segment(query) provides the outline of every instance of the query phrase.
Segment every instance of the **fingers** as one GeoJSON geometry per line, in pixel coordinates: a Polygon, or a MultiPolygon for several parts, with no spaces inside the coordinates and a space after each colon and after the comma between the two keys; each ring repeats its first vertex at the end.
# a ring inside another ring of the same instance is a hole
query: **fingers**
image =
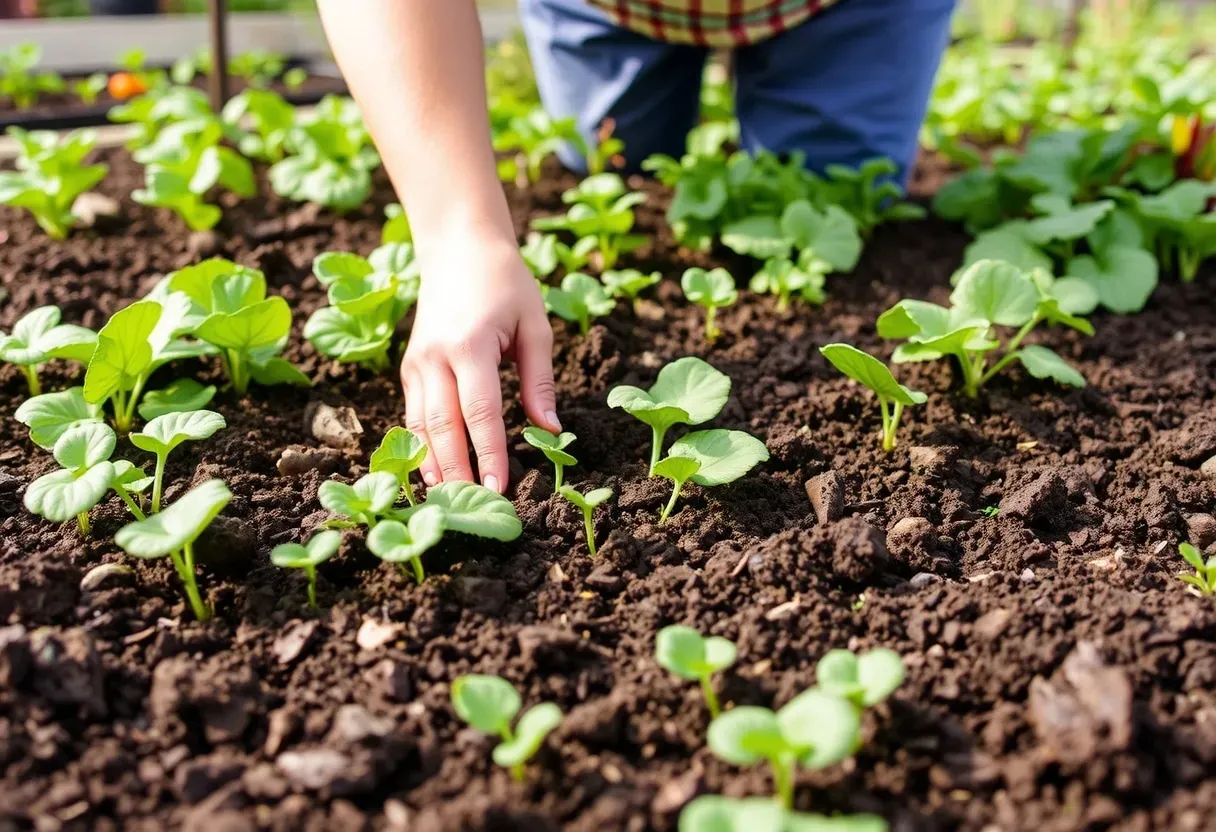
{"type": "MultiPolygon", "coordinates": [[[[463,418],[456,380],[449,363],[432,360],[419,370],[424,391],[426,432],[429,438],[430,451],[427,462],[434,462],[429,472],[438,481],[472,481],[473,477],[469,459],[463,418]]],[[[430,485],[434,484],[428,480],[424,465],[424,479],[430,485]]]]}
{"type": "MultiPolygon", "coordinates": [[[[430,448],[430,442],[427,432],[425,417],[426,416],[424,392],[421,376],[407,364],[403,362],[401,374],[406,406],[406,427],[430,448]]],[[[433,454],[429,450],[420,471],[425,483],[430,486],[440,481],[440,471],[433,454]]]]}
{"type": "Polygon", "coordinates": [[[498,370],[500,353],[494,344],[484,344],[454,365],[462,415],[477,457],[479,474],[483,485],[492,490],[501,493],[508,480],[508,468],[505,427],[502,415],[502,393],[498,370]]]}
{"type": "Polygon", "coordinates": [[[538,321],[521,321],[515,348],[521,386],[521,398],[526,414],[532,423],[554,433],[561,432],[561,425],[556,412],[556,400],[552,361],[553,333],[547,317],[541,316],[538,321]]]}

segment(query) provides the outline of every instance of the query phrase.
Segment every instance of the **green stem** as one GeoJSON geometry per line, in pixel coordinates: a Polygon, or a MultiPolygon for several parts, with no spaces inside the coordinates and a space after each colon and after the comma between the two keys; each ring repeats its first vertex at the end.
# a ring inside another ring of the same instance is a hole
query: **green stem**
{"type": "Polygon", "coordinates": [[[883,447],[885,451],[893,451],[897,444],[897,432],[904,407],[902,403],[897,402],[894,406],[892,415],[889,426],[884,435],[883,447]]]}
{"type": "Polygon", "coordinates": [[[716,306],[707,306],[706,331],[706,339],[711,342],[717,339],[720,333],[715,324],[716,314],[716,306]]]}
{"type": "Polygon", "coordinates": [[[601,235],[599,238],[599,245],[601,256],[603,269],[608,270],[614,268],[618,255],[615,247],[612,243],[610,235],[601,235]]]}
{"type": "Polygon", "coordinates": [[[308,580],[308,600],[309,608],[317,609],[316,590],[316,568],[312,565],[306,565],[305,570],[308,580]]]}
{"type": "Polygon", "coordinates": [[[555,469],[555,478],[554,491],[555,493],[560,490],[563,484],[564,474],[564,466],[560,463],[554,463],[555,469]]]}
{"type": "Polygon", "coordinates": [[[78,528],[81,534],[86,536],[89,535],[91,529],[88,512],[87,510],[77,515],[78,528]]]}
{"type": "Polygon", "coordinates": [[[147,379],[146,376],[140,376],[130,392],[126,410],[124,416],[125,430],[129,431],[132,426],[133,426],[138,402],[147,379]]]}
{"type": "Polygon", "coordinates": [[[167,454],[157,452],[156,457],[156,461],[152,496],[151,501],[151,510],[154,514],[160,511],[163,489],[163,482],[165,467],[167,460],[167,454]]]}
{"type": "Polygon", "coordinates": [[[124,426],[127,400],[127,395],[126,391],[120,389],[115,391],[112,395],[112,402],[114,409],[114,419],[115,427],[121,432],[126,432],[130,427],[129,423],[124,426]]]}
{"type": "Polygon", "coordinates": [[[188,601],[197,620],[204,622],[210,619],[212,615],[212,611],[203,601],[199,592],[194,572],[194,558],[192,543],[187,543],[181,552],[171,553],[171,558],[183,584],[188,601]]]}
{"type": "Polygon", "coordinates": [[[882,425],[881,437],[883,450],[889,452],[894,449],[894,432],[892,426],[892,421],[889,402],[885,397],[879,397],[879,402],[881,411],[882,425]]]}
{"type": "Polygon", "coordinates": [[[792,811],[794,804],[794,778],[793,761],[779,757],[770,758],[771,769],[778,800],[783,808],[792,811]]]}
{"type": "Polygon", "coordinates": [[[416,504],[411,485],[408,478],[408,473],[406,479],[401,488],[402,493],[410,506],[415,506],[416,504]]]}
{"type": "Polygon", "coordinates": [[[1022,327],[1009,342],[1005,351],[1005,355],[983,374],[977,383],[977,388],[985,384],[999,373],[1003,368],[1016,359],[1016,351],[1026,337],[1041,320],[1040,316],[1036,315],[1022,327]]]}
{"type": "Polygon", "coordinates": [[[980,384],[976,363],[973,362],[969,354],[965,351],[961,351],[957,355],[963,375],[963,379],[964,383],[963,388],[964,394],[970,398],[976,398],[980,384]]]}
{"type": "Polygon", "coordinates": [[[790,292],[782,292],[778,294],[777,311],[783,314],[789,311],[790,305],[790,292]]]}
{"type": "Polygon", "coordinates": [[[666,521],[674,508],[681,492],[683,483],[676,483],[671,497],[661,513],[658,522],[661,525],[666,521]]]}
{"type": "Polygon", "coordinates": [[[21,365],[21,370],[25,376],[31,397],[41,395],[41,386],[38,372],[37,365],[21,365]]]}
{"type": "Polygon", "coordinates": [[[712,685],[711,675],[708,674],[701,677],[700,682],[705,697],[706,703],[712,719],[716,719],[720,714],[720,704],[712,685]]]}
{"type": "Polygon", "coordinates": [[[417,584],[421,585],[426,577],[419,556],[407,561],[411,570],[407,570],[405,563],[401,564],[400,567],[403,575],[410,576],[412,570],[412,576],[415,580],[417,584]]]}
{"type": "Polygon", "coordinates": [[[112,487],[120,497],[137,520],[141,521],[146,519],[146,515],[123,486],[115,482],[112,487]]]}
{"type": "Polygon", "coordinates": [[[1192,252],[1180,247],[1178,250],[1178,270],[1181,281],[1188,284],[1193,282],[1197,274],[1201,259],[1197,252],[1192,252]]]}
{"type": "Polygon", "coordinates": [[[661,428],[652,426],[652,449],[648,476],[654,476],[654,470],[661,458],[663,441],[665,436],[666,428],[661,428]]]}
{"type": "Polygon", "coordinates": [[[591,557],[596,557],[597,555],[593,517],[594,509],[585,509],[583,513],[584,517],[585,530],[589,552],[591,557]]]}
{"type": "MultiPolygon", "coordinates": [[[[511,777],[518,782],[523,782],[525,778],[525,772],[524,763],[520,762],[511,766],[509,769],[511,777]]],[[[514,735],[509,725],[504,723],[500,729],[500,736],[504,743],[511,743],[514,739],[514,735]]]]}
{"type": "Polygon", "coordinates": [[[229,349],[228,352],[228,359],[230,374],[230,379],[234,390],[238,396],[244,396],[248,388],[248,379],[245,366],[238,351],[229,349]]]}
{"type": "Polygon", "coordinates": [[[586,335],[589,333],[590,323],[590,316],[581,316],[578,320],[578,324],[581,335],[586,335]]]}

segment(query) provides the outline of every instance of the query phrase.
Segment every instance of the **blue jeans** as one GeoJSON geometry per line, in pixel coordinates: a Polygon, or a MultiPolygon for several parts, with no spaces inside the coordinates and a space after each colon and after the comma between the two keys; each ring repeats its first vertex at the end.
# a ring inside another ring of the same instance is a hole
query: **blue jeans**
{"type": "MultiPolygon", "coordinates": [[[[781,153],[802,150],[814,171],[834,163],[854,167],[882,155],[895,161],[905,179],[914,159],[918,135],[942,53],[948,41],[954,0],[841,0],[793,29],[735,52],[736,107],[744,149],[766,149],[781,153]]],[[[621,27],[584,0],[520,0],[522,25],[530,50],[543,103],[554,117],[574,117],[584,138],[590,142],[603,119],[613,118],[631,171],[650,154],[683,155],[686,132],[696,123],[702,74],[709,51],[702,47],[661,43],[621,27]]],[[[574,170],[585,171],[585,162],[568,147],[561,160],[574,170]]]]}

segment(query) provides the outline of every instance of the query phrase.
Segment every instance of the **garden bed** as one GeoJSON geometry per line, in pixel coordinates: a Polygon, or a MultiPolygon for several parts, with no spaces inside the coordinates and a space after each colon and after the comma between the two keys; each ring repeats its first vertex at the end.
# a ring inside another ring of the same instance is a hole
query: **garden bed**
{"type": "MultiPolygon", "coordinates": [[[[187,235],[178,219],[125,200],[143,176],[123,151],[109,151],[104,193],[124,199],[118,223],[53,244],[26,215],[0,207],[1,328],[39,304],[59,304],[66,320],[95,327],[166,272],[217,252],[262,269],[292,307],[298,327],[285,354],[316,381],[313,390],[255,388],[245,400],[216,397],[229,429],[171,459],[169,501],[195,481],[221,476],[236,495],[198,550],[217,619],[202,626],[188,616],[167,563],[136,563],[134,573],[89,573],[102,562],[125,562],[109,539],[126,518],[117,502],[94,513],[94,537],[40,520],[20,508],[23,488],[52,464],[11,416],[26,392],[15,369],[0,373],[0,626],[0,828],[381,829],[674,829],[679,810],[695,793],[770,794],[767,773],[724,765],[703,745],[707,717],[697,690],[654,664],[654,635],[663,625],[682,622],[737,641],[740,660],[721,682],[725,703],[778,705],[814,682],[813,664],[829,647],[890,647],[905,656],[909,681],[865,720],[866,745],[851,763],[799,778],[800,809],[878,812],[897,830],[1209,830],[1216,826],[1216,604],[1184,592],[1176,543],[1216,539],[1216,474],[1199,469],[1216,451],[1216,309],[1210,264],[1191,287],[1167,280],[1140,316],[1095,315],[1096,337],[1056,329],[1036,334],[1084,372],[1090,387],[1068,390],[1014,372],[989,384],[974,402],[944,392],[956,385],[944,362],[899,367],[901,381],[937,395],[905,416],[900,447],[888,457],[877,450],[878,412],[870,396],[828,367],[816,348],[841,339],[889,355],[872,323],[900,297],[944,299],[967,238],[935,220],[878,228],[854,274],[830,279],[828,304],[778,315],[774,299],[750,296],[721,313],[722,338],[711,348],[702,340],[702,313],[682,299],[675,280],[687,265],[724,264],[743,279],[755,264],[678,252],[661,217],[667,196],[652,183],[639,225],[655,242],[627,262],[667,278],[634,315],[624,304],[581,337],[556,320],[555,368],[562,425],[579,436],[574,485],[611,485],[618,495],[599,524],[601,557],[588,559],[576,509],[551,495],[550,465],[518,436],[525,416],[508,394],[513,498],[525,535],[512,545],[451,536],[425,557],[429,581],[417,587],[353,544],[320,569],[320,614],[309,614],[300,577],[270,566],[267,551],[324,521],[316,489],[329,474],[353,478],[403,409],[397,380],[320,359],[298,330],[326,295],[309,271],[320,251],[373,249],[390,191],[382,178],[373,203],[344,219],[269,197],[229,207],[216,234],[187,235]],[[664,362],[697,354],[733,378],[732,398],[716,423],[763,437],[773,458],[749,478],[711,493],[692,486],[668,525],[654,524],[670,486],[645,478],[650,431],[604,401],[612,385],[650,383],[664,362]],[[519,785],[490,763],[491,741],[462,726],[448,704],[449,681],[466,672],[497,673],[517,685],[527,703],[551,699],[569,714],[519,785]],[[350,449],[324,449],[305,424],[310,402],[352,407],[365,431],[350,449]],[[303,451],[315,469],[283,476],[277,466],[285,448],[303,451]],[[814,477],[824,519],[817,518],[804,485],[814,477]]],[[[519,232],[536,213],[555,213],[572,178],[552,172],[542,184],[510,198],[519,232]]],[[[80,373],[61,364],[47,371],[48,387],[63,387],[80,373]]],[[[932,188],[942,172],[929,165],[919,183],[932,188]]]]}

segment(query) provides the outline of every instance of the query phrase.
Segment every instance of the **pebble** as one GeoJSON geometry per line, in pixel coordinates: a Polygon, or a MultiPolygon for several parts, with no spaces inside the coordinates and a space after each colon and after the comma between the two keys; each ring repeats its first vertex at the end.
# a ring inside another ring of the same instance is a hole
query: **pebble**
{"type": "Polygon", "coordinates": [[[1186,521],[1189,541],[1200,550],[1204,551],[1216,541],[1216,517],[1210,514],[1198,513],[1186,516],[1186,521]]]}
{"type": "Polygon", "coordinates": [[[396,639],[402,630],[402,626],[398,624],[382,622],[372,618],[365,618],[362,623],[356,635],[356,642],[360,649],[370,651],[375,650],[396,639]]]}
{"type": "Polygon", "coordinates": [[[975,622],[973,632],[983,640],[990,641],[994,640],[1002,634],[1012,615],[1010,610],[1002,608],[997,608],[983,615],[975,622]]]}
{"type": "Polygon", "coordinates": [[[329,449],[322,449],[299,447],[292,446],[283,450],[276,464],[279,474],[286,477],[297,477],[312,471],[317,471],[323,475],[333,474],[337,469],[342,457],[329,449]]]}
{"type": "Polygon", "coordinates": [[[347,407],[336,408],[321,402],[311,402],[305,410],[305,426],[312,436],[327,446],[338,449],[356,449],[359,444],[359,437],[365,432],[353,408],[347,407]]]}
{"type": "Polygon", "coordinates": [[[809,500],[815,512],[818,524],[823,525],[839,520],[843,517],[844,501],[844,493],[843,486],[840,476],[834,471],[829,471],[811,478],[805,484],[805,489],[809,500]]]}
{"type": "Polygon", "coordinates": [[[275,640],[272,649],[280,665],[286,666],[291,664],[298,658],[313,639],[319,626],[319,621],[296,622],[291,625],[275,640]]]}
{"type": "Polygon", "coordinates": [[[94,592],[107,588],[112,588],[133,583],[135,576],[134,570],[129,566],[118,563],[105,563],[90,569],[82,578],[80,582],[80,588],[82,592],[94,592]]]}
{"type": "Polygon", "coordinates": [[[1037,581],[1037,577],[1034,572],[1030,567],[1026,567],[1019,575],[1019,579],[1023,582],[1029,583],[1037,581]]]}
{"type": "Polygon", "coordinates": [[[276,768],[297,788],[312,791],[322,790],[344,775],[352,762],[346,755],[326,747],[303,751],[291,751],[280,754],[275,761],[276,768]]]}
{"type": "Polygon", "coordinates": [[[1212,477],[1216,477],[1216,456],[1212,456],[1200,465],[1200,471],[1205,474],[1212,477]]]}
{"type": "Polygon", "coordinates": [[[926,476],[940,476],[946,473],[957,456],[958,448],[951,446],[914,446],[909,449],[909,462],[913,472],[926,476]]]}
{"type": "Polygon", "coordinates": [[[909,582],[910,585],[916,588],[921,588],[942,581],[941,577],[935,574],[927,572],[920,572],[913,576],[909,582]]]}
{"type": "Polygon", "coordinates": [[[119,217],[120,211],[119,203],[114,199],[103,194],[95,192],[86,192],[79,195],[72,204],[70,211],[82,227],[90,228],[107,223],[119,217]]]}
{"type": "Polygon", "coordinates": [[[357,704],[347,704],[338,709],[330,733],[330,739],[353,745],[358,744],[369,738],[377,738],[385,736],[393,730],[393,721],[388,718],[375,716],[362,706],[357,704]]]}

